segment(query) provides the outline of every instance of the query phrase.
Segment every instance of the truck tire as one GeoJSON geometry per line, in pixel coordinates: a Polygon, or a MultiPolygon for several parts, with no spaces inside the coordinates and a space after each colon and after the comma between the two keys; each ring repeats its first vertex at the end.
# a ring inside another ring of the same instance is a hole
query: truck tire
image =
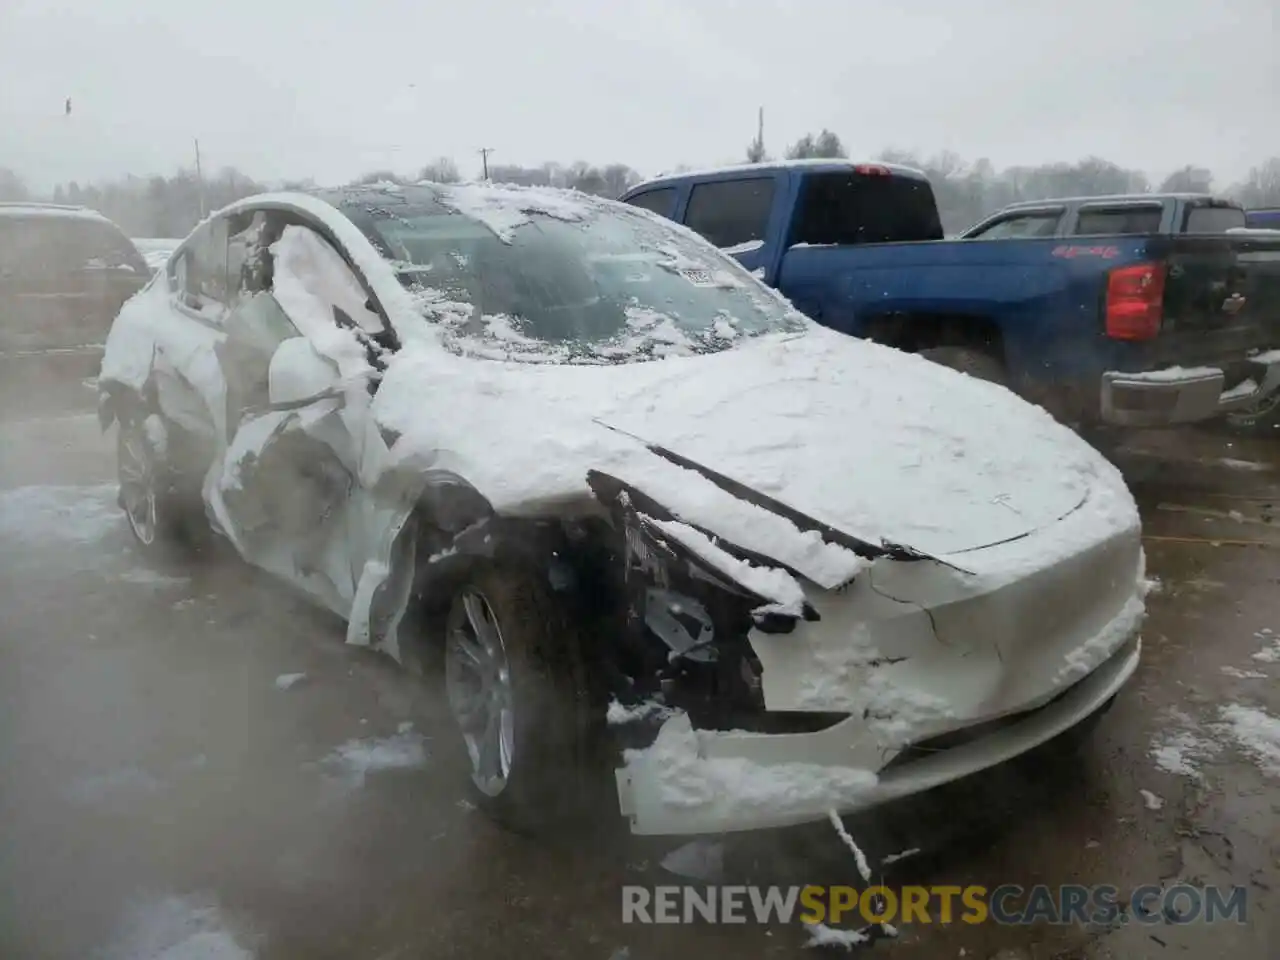
{"type": "Polygon", "coordinates": [[[1228,414],[1223,417],[1223,421],[1230,432],[1240,436],[1272,438],[1280,437],[1280,391],[1268,397],[1253,407],[1228,414]]]}
{"type": "Polygon", "coordinates": [[[609,811],[587,808],[602,796],[589,772],[595,767],[590,758],[593,712],[589,689],[580,635],[568,605],[552,593],[545,579],[518,567],[486,564],[473,570],[455,587],[444,629],[444,690],[449,712],[461,736],[469,769],[469,799],[502,825],[518,833],[551,836],[563,827],[580,829],[584,822],[609,811]]]}
{"type": "Polygon", "coordinates": [[[937,346],[920,350],[919,355],[929,360],[975,378],[1002,385],[1007,385],[1007,375],[1003,362],[997,357],[988,352],[976,347],[962,346],[937,346]]]}

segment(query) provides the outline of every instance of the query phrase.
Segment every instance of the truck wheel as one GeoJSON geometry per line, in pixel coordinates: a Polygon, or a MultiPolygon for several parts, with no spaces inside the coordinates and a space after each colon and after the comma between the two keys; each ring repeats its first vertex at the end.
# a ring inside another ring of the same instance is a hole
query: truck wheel
{"type": "Polygon", "coordinates": [[[1231,432],[1241,436],[1274,438],[1280,435],[1280,391],[1263,400],[1253,407],[1225,415],[1223,419],[1227,427],[1231,432]]]}
{"type": "Polygon", "coordinates": [[[1006,386],[1007,376],[1003,362],[998,358],[987,352],[978,348],[965,346],[938,346],[920,350],[919,355],[931,361],[978,379],[1006,386]]]}
{"type": "Polygon", "coordinates": [[[456,588],[445,623],[444,680],[448,707],[461,735],[470,768],[471,799],[502,825],[521,833],[547,834],[593,813],[583,807],[595,791],[586,789],[591,712],[582,649],[577,628],[564,603],[552,595],[544,580],[518,568],[499,566],[477,569],[456,588]]]}

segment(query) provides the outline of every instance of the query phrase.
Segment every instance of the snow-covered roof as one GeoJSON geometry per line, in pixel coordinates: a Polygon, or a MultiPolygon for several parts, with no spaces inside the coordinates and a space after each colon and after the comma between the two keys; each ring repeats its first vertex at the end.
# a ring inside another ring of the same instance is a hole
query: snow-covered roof
{"type": "Polygon", "coordinates": [[[885,168],[896,175],[927,180],[927,175],[919,169],[877,160],[857,160],[833,158],[806,158],[802,159],[770,161],[755,163],[732,164],[686,171],[666,173],[648,179],[627,190],[627,194],[649,185],[670,180],[678,180],[743,172],[770,172],[795,169],[823,172],[839,172],[851,170],[859,166],[875,166],[885,168]]]}
{"type": "Polygon", "coordinates": [[[30,202],[0,202],[0,217],[49,217],[93,220],[110,222],[106,217],[94,210],[80,206],[30,202]]]}

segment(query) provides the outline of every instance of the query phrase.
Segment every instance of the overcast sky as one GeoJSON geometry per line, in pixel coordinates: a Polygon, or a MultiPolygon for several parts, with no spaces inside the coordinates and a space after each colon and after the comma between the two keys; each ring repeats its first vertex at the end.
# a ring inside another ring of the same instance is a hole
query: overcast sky
{"type": "Polygon", "coordinates": [[[171,171],[192,161],[192,140],[198,135],[207,168],[233,165],[260,179],[313,177],[329,183],[385,166],[410,174],[435,155],[451,155],[467,175],[479,168],[478,147],[493,147],[493,162],[625,162],[650,175],[673,165],[739,161],[763,105],[767,146],[775,154],[806,131],[830,126],[858,156],[889,146],[989,158],[998,166],[1100,155],[1158,177],[1187,162],[1209,166],[1224,185],[1280,149],[1280,2],[1274,0],[901,0],[898,4],[857,0],[466,0],[445,4],[419,0],[216,0],[0,0],[0,165],[14,168],[39,189],[60,181],[171,171]],[[62,116],[65,97],[73,98],[72,116],[62,116]]]}

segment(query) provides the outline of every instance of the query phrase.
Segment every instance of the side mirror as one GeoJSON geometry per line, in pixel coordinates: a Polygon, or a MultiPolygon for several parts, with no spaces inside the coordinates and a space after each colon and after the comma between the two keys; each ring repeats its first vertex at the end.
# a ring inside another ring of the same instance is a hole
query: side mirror
{"type": "Polygon", "coordinates": [[[277,348],[271,358],[268,370],[268,385],[269,403],[274,408],[300,407],[319,400],[342,396],[340,378],[336,365],[318,353],[307,338],[299,336],[284,340],[277,348]]]}

